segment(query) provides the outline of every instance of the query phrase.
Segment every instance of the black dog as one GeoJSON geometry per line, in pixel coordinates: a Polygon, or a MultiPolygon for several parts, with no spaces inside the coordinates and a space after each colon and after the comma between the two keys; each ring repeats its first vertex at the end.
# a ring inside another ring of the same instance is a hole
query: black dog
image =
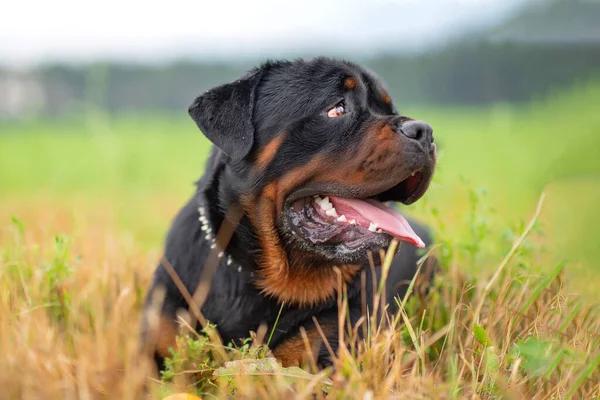
{"type": "Polygon", "coordinates": [[[312,61],[269,62],[251,71],[239,80],[210,90],[198,97],[189,109],[190,116],[215,146],[193,197],[177,216],[166,241],[165,260],[156,270],[147,303],[147,309],[162,287],[163,293],[160,317],[154,325],[146,322],[144,335],[159,363],[174,344],[179,310],[188,310],[191,297],[202,282],[208,281],[211,287],[193,301],[201,301],[201,316],[214,324],[225,343],[247,337],[263,323],[270,332],[278,318],[270,344],[273,354],[286,365],[298,365],[306,355],[299,328],[304,328],[312,346],[313,356],[321,366],[331,364],[331,358],[317,330],[317,322],[333,350],[337,348],[337,293],[339,276],[347,285],[350,320],[355,323],[362,314],[362,298],[372,299],[372,284],[361,285],[361,274],[366,273],[368,280],[379,279],[379,266],[372,277],[368,254],[388,247],[394,237],[404,242],[396,256],[388,277],[386,299],[393,308],[395,296],[403,295],[416,270],[416,247],[424,247],[430,240],[425,228],[413,222],[409,223],[397,212],[382,203],[391,201],[409,204],[420,198],[428,188],[437,160],[430,125],[403,116],[396,110],[382,84],[373,74],[353,63],[318,57],[312,61]],[[368,290],[366,296],[361,295],[361,288],[368,290]]]}

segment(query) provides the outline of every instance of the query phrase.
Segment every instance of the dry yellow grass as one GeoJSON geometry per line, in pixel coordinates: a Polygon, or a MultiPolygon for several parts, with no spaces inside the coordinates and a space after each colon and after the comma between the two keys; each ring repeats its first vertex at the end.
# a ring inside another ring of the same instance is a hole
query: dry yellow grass
{"type": "MultiPolygon", "coordinates": [[[[17,223],[10,227],[4,224],[1,232],[2,256],[0,263],[0,366],[5,373],[0,375],[1,398],[48,398],[85,398],[92,393],[105,393],[112,398],[135,398],[149,371],[146,364],[137,356],[137,334],[140,305],[156,254],[143,252],[128,235],[115,229],[113,215],[105,211],[80,210],[76,213],[68,209],[29,202],[30,211],[20,214],[27,227],[21,231],[17,223]]],[[[3,221],[10,221],[3,215],[3,221]]]]}
{"type": "MultiPolygon", "coordinates": [[[[536,238],[517,243],[512,254],[502,265],[504,254],[480,254],[484,249],[464,251],[460,243],[442,240],[437,251],[446,269],[428,296],[415,296],[406,305],[406,314],[395,316],[394,329],[381,329],[378,321],[366,319],[370,333],[365,341],[357,342],[358,354],[343,346],[336,360],[336,369],[319,372],[307,365],[304,371],[282,369],[267,359],[268,350],[255,345],[232,350],[198,336],[195,340],[181,339],[182,349],[175,355],[168,383],[153,378],[150,366],[138,353],[138,329],[143,296],[161,249],[158,244],[149,248],[117,223],[117,206],[104,207],[92,202],[61,202],[50,199],[4,202],[0,208],[2,227],[0,231],[0,399],[159,398],[175,391],[189,392],[200,391],[204,399],[234,395],[250,398],[311,398],[377,398],[591,398],[600,396],[600,320],[597,310],[568,295],[563,289],[560,267],[548,276],[535,276],[530,268],[539,251],[536,238]],[[474,279],[464,276],[462,265],[475,263],[495,259],[495,266],[481,266],[490,273],[474,279]],[[8,224],[11,214],[20,218],[8,224]]],[[[161,220],[165,226],[178,205],[158,198],[153,205],[141,206],[157,210],[135,224],[138,231],[161,220]]],[[[341,333],[350,343],[355,339],[351,329],[341,333]]],[[[340,297],[340,319],[344,320],[344,299],[340,297]]]]}

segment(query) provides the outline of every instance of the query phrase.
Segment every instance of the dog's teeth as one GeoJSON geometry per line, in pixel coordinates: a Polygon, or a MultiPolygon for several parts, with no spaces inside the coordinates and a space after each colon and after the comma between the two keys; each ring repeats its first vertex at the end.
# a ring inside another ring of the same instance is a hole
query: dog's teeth
{"type": "Polygon", "coordinates": [[[347,222],[347,219],[345,215],[342,215],[338,217],[337,220],[337,221],[342,222],[347,222]]]}
{"type": "Polygon", "coordinates": [[[327,203],[323,202],[321,205],[321,208],[326,211],[330,210],[334,208],[332,204],[328,202],[327,203]]]}
{"type": "Polygon", "coordinates": [[[378,233],[382,233],[383,232],[382,229],[377,229],[376,232],[378,233]]]}
{"type": "Polygon", "coordinates": [[[415,176],[416,172],[414,172],[410,175],[412,176],[415,176]]]}
{"type": "Polygon", "coordinates": [[[332,207],[326,211],[326,215],[334,217],[338,217],[338,215],[335,208],[332,207]]]}
{"type": "Polygon", "coordinates": [[[354,219],[349,222],[351,225],[356,225],[356,220],[354,219]]]}
{"type": "Polygon", "coordinates": [[[327,196],[323,197],[325,198],[321,198],[316,200],[317,204],[319,204],[320,207],[326,210],[328,206],[328,205],[332,204],[329,201],[329,197],[327,196]]]}
{"type": "Polygon", "coordinates": [[[377,224],[371,222],[368,229],[369,231],[376,232],[377,226],[377,224]]]}

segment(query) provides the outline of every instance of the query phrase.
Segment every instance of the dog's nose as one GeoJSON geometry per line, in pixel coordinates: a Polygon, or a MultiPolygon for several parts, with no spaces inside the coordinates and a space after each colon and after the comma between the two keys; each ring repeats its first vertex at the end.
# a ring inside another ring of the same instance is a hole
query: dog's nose
{"type": "Polygon", "coordinates": [[[411,120],[406,122],[401,125],[399,131],[407,137],[415,140],[419,142],[424,146],[428,146],[434,141],[433,134],[433,130],[431,126],[423,121],[411,120]]]}

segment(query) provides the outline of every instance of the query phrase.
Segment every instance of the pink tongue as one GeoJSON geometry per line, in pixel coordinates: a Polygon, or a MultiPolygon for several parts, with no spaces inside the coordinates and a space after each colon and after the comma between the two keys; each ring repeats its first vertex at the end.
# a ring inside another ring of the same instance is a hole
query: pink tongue
{"type": "Polygon", "coordinates": [[[398,239],[405,242],[410,243],[418,247],[425,247],[425,244],[413,230],[405,218],[396,211],[377,201],[371,199],[363,200],[358,199],[333,196],[329,196],[330,201],[336,209],[338,215],[346,215],[348,220],[356,219],[360,223],[369,221],[376,224],[378,228],[392,235],[398,239]]]}

